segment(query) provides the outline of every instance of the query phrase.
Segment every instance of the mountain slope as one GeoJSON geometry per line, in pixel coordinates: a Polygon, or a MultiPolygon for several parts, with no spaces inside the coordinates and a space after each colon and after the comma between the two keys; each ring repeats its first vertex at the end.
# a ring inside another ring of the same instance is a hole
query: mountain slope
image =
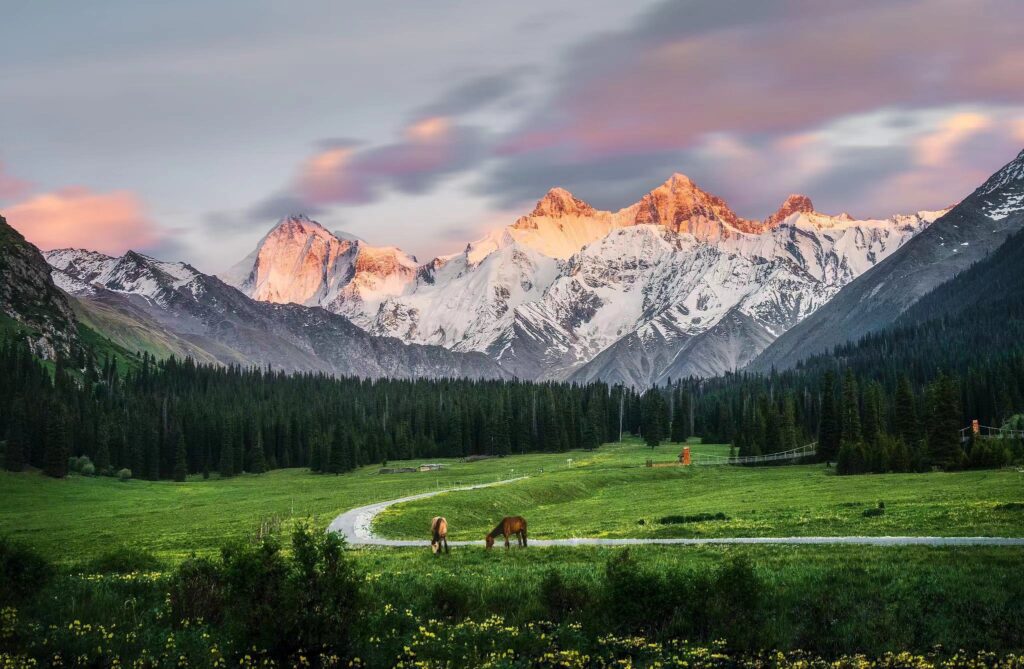
{"type": "Polygon", "coordinates": [[[60,250],[47,253],[58,283],[78,297],[82,314],[104,333],[125,343],[140,342],[217,363],[268,366],[291,372],[315,372],[371,378],[390,377],[442,377],[501,378],[506,374],[483,354],[460,354],[438,347],[407,345],[395,339],[371,336],[344,317],[321,309],[291,304],[280,305],[254,301],[215,277],[204,275],[185,263],[165,263],[131,251],[118,259],[86,251],[60,250]]]}
{"type": "Polygon", "coordinates": [[[750,366],[750,370],[761,371],[792,366],[802,358],[826,351],[839,344],[853,340],[896,321],[904,311],[934,288],[988,255],[1012,233],[1024,227],[1024,150],[1014,160],[1006,165],[969,196],[874,269],[854,280],[827,305],[791,329],[772,344],[750,366]]]}
{"type": "Polygon", "coordinates": [[[30,337],[33,350],[36,354],[48,359],[71,353],[78,343],[77,325],[74,314],[65,295],[55,285],[50,275],[49,268],[43,256],[37,248],[28,242],[0,216],[0,314],[16,321],[30,337]]]}

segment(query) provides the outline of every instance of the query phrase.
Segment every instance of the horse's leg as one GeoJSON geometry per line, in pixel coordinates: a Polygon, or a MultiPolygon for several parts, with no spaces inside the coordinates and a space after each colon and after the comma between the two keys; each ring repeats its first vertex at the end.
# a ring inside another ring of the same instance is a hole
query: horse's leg
{"type": "Polygon", "coordinates": [[[509,534],[505,532],[504,537],[505,548],[508,549],[510,548],[509,534]]]}
{"type": "Polygon", "coordinates": [[[450,553],[446,535],[443,539],[444,545],[444,549],[446,554],[450,553]]]}
{"type": "Polygon", "coordinates": [[[527,540],[527,531],[525,527],[524,527],[522,531],[522,539],[524,549],[528,545],[527,540]]]}

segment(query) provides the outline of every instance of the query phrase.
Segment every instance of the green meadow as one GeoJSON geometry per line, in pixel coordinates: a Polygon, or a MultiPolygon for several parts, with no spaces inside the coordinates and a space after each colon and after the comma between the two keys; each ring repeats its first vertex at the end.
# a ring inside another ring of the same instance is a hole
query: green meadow
{"type": "MultiPolygon", "coordinates": [[[[679,445],[665,445],[653,450],[632,439],[588,452],[524,455],[467,462],[443,461],[441,471],[381,474],[377,465],[343,475],[314,474],[301,468],[224,479],[196,477],[184,483],[73,476],[59,481],[34,473],[0,473],[0,534],[28,543],[61,564],[81,564],[117,546],[130,546],[172,563],[192,553],[213,554],[227,541],[248,536],[259,526],[288,530],[298,520],[310,519],[321,528],[348,508],[422,492],[525,476],[523,480],[497,487],[449,493],[392,507],[378,517],[374,530],[386,537],[425,538],[431,516],[442,514],[449,519],[451,539],[480,539],[504,515],[524,515],[534,538],[587,537],[698,537],[848,535],[1024,536],[1024,474],[1012,469],[946,473],[840,476],[821,465],[758,467],[701,466],[648,468],[645,460],[670,461],[678,454],[679,445]],[[863,515],[881,502],[886,506],[881,515],[863,515]]],[[[726,454],[726,446],[693,444],[693,453],[726,454]]],[[[418,461],[388,463],[389,467],[416,466],[418,461]]]]}

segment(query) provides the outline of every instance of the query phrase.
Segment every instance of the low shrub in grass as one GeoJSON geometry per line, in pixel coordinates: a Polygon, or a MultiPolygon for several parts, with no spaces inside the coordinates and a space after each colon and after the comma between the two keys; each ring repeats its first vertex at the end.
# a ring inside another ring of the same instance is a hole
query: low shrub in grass
{"type": "Polygon", "coordinates": [[[190,624],[194,621],[203,620],[215,625],[220,623],[223,616],[225,593],[224,579],[219,565],[209,559],[193,556],[181,563],[169,579],[168,592],[174,622],[182,624],[190,624]]]}
{"type": "Polygon", "coordinates": [[[471,608],[470,596],[463,584],[453,580],[445,580],[435,584],[431,590],[430,603],[439,618],[453,620],[462,620],[470,614],[471,608]]]}
{"type": "Polygon", "coordinates": [[[884,502],[880,501],[877,506],[873,508],[866,509],[861,513],[865,517],[877,517],[885,515],[885,506],[884,502]]]}
{"type": "Polygon", "coordinates": [[[165,567],[164,563],[152,554],[136,547],[128,546],[118,546],[102,554],[84,564],[84,571],[96,574],[127,574],[139,572],[159,572],[165,567]]]}
{"type": "Polygon", "coordinates": [[[1006,503],[999,504],[995,506],[995,510],[1000,511],[1024,511],[1024,503],[1012,502],[1006,503]]]}
{"type": "Polygon", "coordinates": [[[5,537],[0,537],[0,605],[8,605],[17,604],[31,597],[44,588],[53,577],[55,570],[49,562],[33,549],[5,537]]]}
{"type": "Polygon", "coordinates": [[[702,513],[687,515],[673,515],[660,518],[658,522],[663,525],[670,524],[681,524],[702,522],[715,521],[725,521],[730,520],[728,516],[720,511],[716,513],[702,513]]]}
{"type": "Polygon", "coordinates": [[[592,604],[592,595],[584,585],[570,582],[558,570],[549,570],[540,583],[539,597],[546,616],[551,620],[558,622],[576,617],[592,604]]]}
{"type": "Polygon", "coordinates": [[[132,477],[132,471],[127,468],[121,468],[117,473],[117,478],[122,481],[129,481],[132,477]]]}

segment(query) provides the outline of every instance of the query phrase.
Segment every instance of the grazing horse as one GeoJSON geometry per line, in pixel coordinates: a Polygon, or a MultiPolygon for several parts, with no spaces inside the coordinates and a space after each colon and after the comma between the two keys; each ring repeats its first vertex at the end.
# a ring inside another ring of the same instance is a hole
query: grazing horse
{"type": "Polygon", "coordinates": [[[431,531],[432,535],[431,544],[432,551],[435,555],[440,553],[443,544],[444,553],[449,553],[449,549],[447,539],[448,526],[445,518],[440,516],[432,518],[431,525],[431,531]]]}
{"type": "Polygon", "coordinates": [[[519,546],[523,547],[527,547],[527,524],[524,518],[520,516],[506,517],[485,537],[486,548],[489,549],[493,547],[495,538],[500,535],[504,535],[504,542],[507,550],[510,546],[509,537],[514,534],[517,535],[519,546]]]}

